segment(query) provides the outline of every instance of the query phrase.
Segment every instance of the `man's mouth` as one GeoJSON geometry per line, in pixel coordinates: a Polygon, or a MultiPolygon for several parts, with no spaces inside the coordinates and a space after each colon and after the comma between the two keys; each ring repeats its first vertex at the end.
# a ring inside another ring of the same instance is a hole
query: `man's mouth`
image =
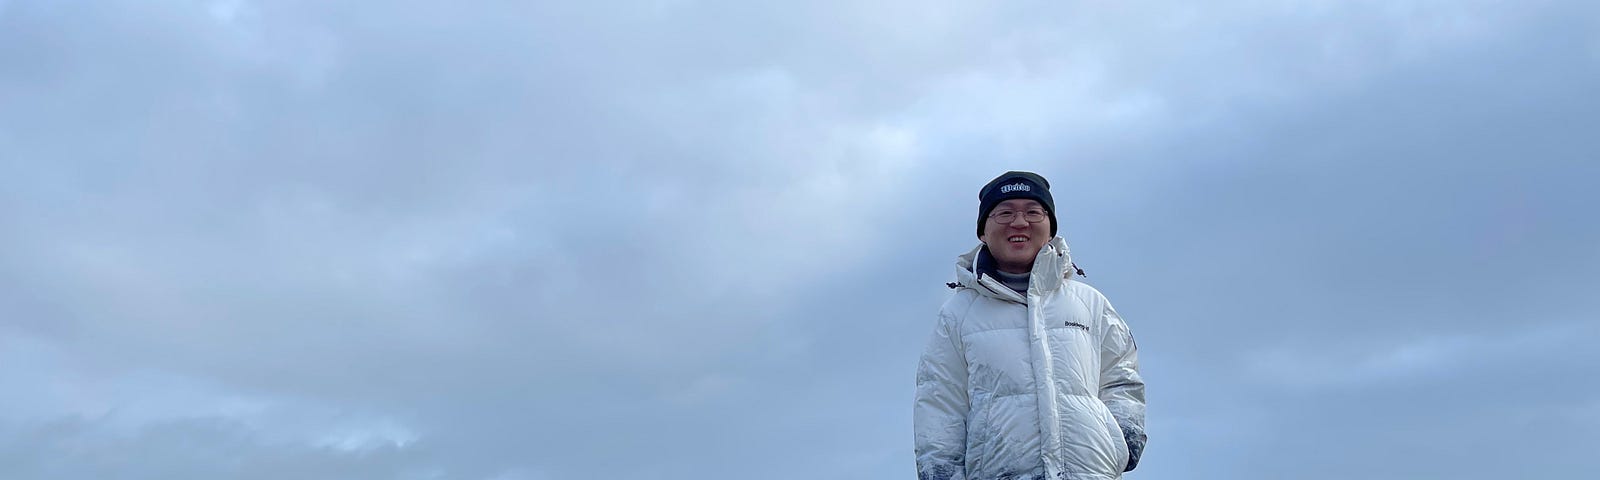
{"type": "Polygon", "coordinates": [[[1020,235],[1008,237],[1008,241],[1012,243],[1023,243],[1027,241],[1029,237],[1020,235]]]}

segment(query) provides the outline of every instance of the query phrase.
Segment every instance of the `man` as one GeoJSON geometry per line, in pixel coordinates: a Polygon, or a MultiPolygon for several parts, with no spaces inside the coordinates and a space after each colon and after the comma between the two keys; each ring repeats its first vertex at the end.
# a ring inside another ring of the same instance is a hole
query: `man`
{"type": "Polygon", "coordinates": [[[1136,347],[1128,327],[1100,292],[1072,277],[1076,270],[1064,241],[1057,236],[1056,208],[1046,180],[1035,173],[1010,171],[994,179],[981,189],[977,233],[981,244],[957,260],[955,292],[941,309],[938,324],[919,363],[914,418],[917,465],[920,480],[995,480],[1116,479],[1136,466],[1146,441],[1144,384],[1139,374],[1136,347]]]}

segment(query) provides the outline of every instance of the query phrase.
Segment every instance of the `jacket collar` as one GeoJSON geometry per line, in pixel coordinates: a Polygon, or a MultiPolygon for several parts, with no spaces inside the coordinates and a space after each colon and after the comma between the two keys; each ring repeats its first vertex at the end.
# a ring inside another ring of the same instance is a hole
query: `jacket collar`
{"type": "MultiPolygon", "coordinates": [[[[1029,292],[1048,292],[1060,288],[1074,272],[1070,252],[1063,238],[1053,237],[1040,251],[1036,257],[1030,273],[1029,292]]],[[[964,254],[957,257],[956,283],[976,289],[981,293],[998,298],[1015,300],[1016,292],[1005,287],[996,279],[992,278],[993,258],[982,243],[964,254]]]]}

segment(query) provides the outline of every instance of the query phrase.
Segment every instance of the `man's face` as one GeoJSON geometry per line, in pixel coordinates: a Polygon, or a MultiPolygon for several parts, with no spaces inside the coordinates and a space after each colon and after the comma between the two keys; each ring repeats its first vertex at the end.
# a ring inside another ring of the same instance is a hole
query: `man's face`
{"type": "Polygon", "coordinates": [[[1030,271],[1037,254],[1050,239],[1051,224],[1046,211],[1038,201],[1027,199],[1014,199],[1001,202],[990,212],[984,234],[980,239],[987,246],[997,262],[1000,270],[1012,273],[1022,273],[1030,271]],[[1044,216],[1043,220],[1036,223],[1027,222],[1029,216],[1044,216]],[[1008,222],[1001,223],[1007,213],[1011,214],[1008,222]]]}

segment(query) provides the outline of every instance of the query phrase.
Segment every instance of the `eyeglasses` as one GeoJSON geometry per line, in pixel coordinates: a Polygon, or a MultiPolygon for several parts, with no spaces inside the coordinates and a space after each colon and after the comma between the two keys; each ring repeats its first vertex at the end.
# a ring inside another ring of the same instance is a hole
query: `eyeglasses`
{"type": "Polygon", "coordinates": [[[1008,224],[1014,222],[1018,215],[1020,214],[1024,220],[1030,223],[1039,223],[1044,221],[1048,217],[1045,211],[1035,209],[1024,212],[1017,212],[1008,210],[1004,210],[992,213],[988,218],[1000,224],[1008,224]]]}

